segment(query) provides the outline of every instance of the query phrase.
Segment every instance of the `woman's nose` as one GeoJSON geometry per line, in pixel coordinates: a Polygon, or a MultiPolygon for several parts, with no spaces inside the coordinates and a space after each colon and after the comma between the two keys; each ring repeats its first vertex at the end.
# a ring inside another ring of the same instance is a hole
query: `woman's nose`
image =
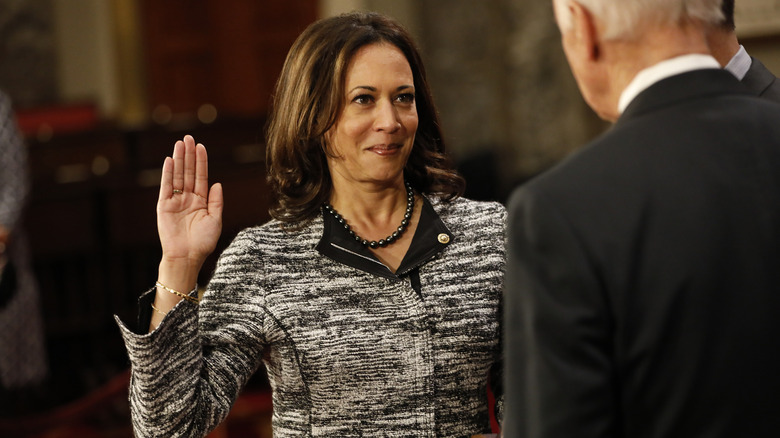
{"type": "Polygon", "coordinates": [[[384,100],[379,104],[377,106],[377,111],[375,123],[375,128],[378,130],[392,132],[398,130],[401,126],[399,115],[397,109],[388,100],[384,100]]]}

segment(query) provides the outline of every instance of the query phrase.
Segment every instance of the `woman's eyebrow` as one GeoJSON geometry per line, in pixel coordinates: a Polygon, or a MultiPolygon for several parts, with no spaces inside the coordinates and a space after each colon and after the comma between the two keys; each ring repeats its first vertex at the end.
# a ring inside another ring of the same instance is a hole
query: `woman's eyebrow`
{"type": "MultiPolygon", "coordinates": [[[[374,92],[378,91],[377,90],[377,88],[372,86],[364,85],[359,85],[349,90],[349,94],[357,90],[366,90],[374,92]]],[[[414,88],[413,85],[402,85],[398,87],[397,86],[396,91],[405,90],[405,89],[414,88]]]]}
{"type": "Polygon", "coordinates": [[[350,93],[356,90],[368,90],[374,92],[378,91],[377,90],[376,87],[369,86],[365,85],[359,85],[348,91],[350,92],[350,93]]]}

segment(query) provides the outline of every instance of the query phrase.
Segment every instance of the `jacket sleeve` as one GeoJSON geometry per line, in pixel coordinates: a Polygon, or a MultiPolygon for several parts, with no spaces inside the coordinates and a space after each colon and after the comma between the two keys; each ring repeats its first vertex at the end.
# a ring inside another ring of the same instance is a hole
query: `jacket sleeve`
{"type": "Polygon", "coordinates": [[[206,435],[226,417],[240,391],[260,364],[264,341],[260,296],[256,282],[247,282],[247,272],[255,272],[249,261],[247,245],[238,238],[221,256],[215,273],[199,305],[183,300],[169,312],[157,328],[150,333],[138,334],[118,320],[132,367],[130,391],[131,414],[135,436],[152,437],[201,437],[206,435]]]}
{"type": "MultiPolygon", "coordinates": [[[[500,428],[503,427],[504,415],[504,369],[505,365],[504,348],[504,337],[503,318],[499,316],[499,342],[501,355],[496,363],[491,367],[490,378],[491,390],[494,396],[495,404],[493,413],[500,428]]],[[[502,249],[501,255],[503,262],[501,265],[502,290],[506,290],[503,283],[506,273],[507,235],[507,211],[502,207],[500,217],[501,229],[502,231],[499,243],[502,249]]],[[[499,315],[503,315],[504,311],[504,294],[502,293],[499,304],[499,315]]]]}
{"type": "Polygon", "coordinates": [[[610,317],[599,277],[577,232],[552,203],[527,189],[520,189],[509,202],[508,258],[505,305],[506,378],[505,399],[505,437],[596,437],[619,436],[618,395],[615,386],[610,317]]]}

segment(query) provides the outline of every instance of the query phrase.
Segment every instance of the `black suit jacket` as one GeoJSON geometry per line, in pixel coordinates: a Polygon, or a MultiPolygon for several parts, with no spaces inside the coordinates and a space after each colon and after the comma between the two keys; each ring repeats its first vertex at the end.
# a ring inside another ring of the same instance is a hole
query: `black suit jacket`
{"type": "Polygon", "coordinates": [[[750,96],[729,72],[713,69],[685,73],[658,82],[640,94],[608,132],[558,166],[518,189],[509,200],[509,247],[506,283],[505,336],[506,345],[505,437],[776,437],[780,431],[780,210],[780,105],[750,96]]]}
{"type": "Polygon", "coordinates": [[[742,81],[755,95],[775,101],[780,103],[780,83],[771,71],[766,68],[763,63],[756,59],[751,57],[752,62],[748,71],[742,81]]]}

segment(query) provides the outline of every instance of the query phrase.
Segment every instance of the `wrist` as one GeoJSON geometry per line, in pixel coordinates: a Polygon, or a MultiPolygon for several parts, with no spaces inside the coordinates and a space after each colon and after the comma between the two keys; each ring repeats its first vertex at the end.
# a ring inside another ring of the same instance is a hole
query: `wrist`
{"type": "Polygon", "coordinates": [[[163,257],[159,266],[157,281],[175,290],[187,292],[191,291],[195,286],[197,282],[200,269],[202,263],[200,263],[184,259],[168,259],[163,257]]]}
{"type": "Polygon", "coordinates": [[[164,284],[159,281],[157,281],[155,285],[158,293],[158,298],[161,290],[166,291],[171,294],[177,297],[193,303],[198,304],[200,299],[197,295],[197,283],[190,291],[180,291],[172,288],[164,284]]]}
{"type": "MultiPolygon", "coordinates": [[[[163,254],[158,269],[159,267],[158,273],[161,275],[171,276],[170,281],[178,281],[188,279],[197,280],[199,272],[203,264],[204,260],[196,260],[188,258],[184,258],[168,257],[163,254]]],[[[158,278],[161,282],[166,279],[158,278]]]]}

